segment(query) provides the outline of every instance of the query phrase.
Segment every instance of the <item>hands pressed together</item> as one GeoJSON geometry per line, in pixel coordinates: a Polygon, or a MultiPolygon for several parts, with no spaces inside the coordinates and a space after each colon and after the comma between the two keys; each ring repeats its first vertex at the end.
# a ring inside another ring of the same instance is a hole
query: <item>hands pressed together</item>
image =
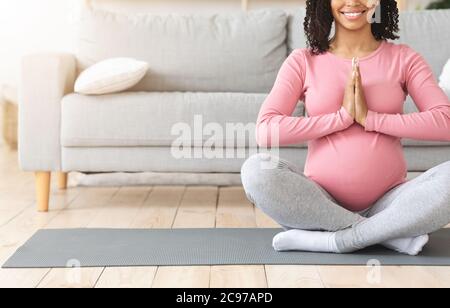
{"type": "Polygon", "coordinates": [[[350,113],[357,123],[365,127],[368,110],[365,97],[364,92],[362,85],[361,76],[360,72],[358,59],[354,58],[352,62],[352,70],[346,86],[343,104],[344,108],[350,113]]]}

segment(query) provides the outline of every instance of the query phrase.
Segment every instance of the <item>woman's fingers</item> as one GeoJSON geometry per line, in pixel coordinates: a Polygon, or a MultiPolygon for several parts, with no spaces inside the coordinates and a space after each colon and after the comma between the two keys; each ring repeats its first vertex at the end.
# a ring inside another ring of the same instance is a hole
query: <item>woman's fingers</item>
{"type": "Polygon", "coordinates": [[[355,87],[358,91],[359,90],[362,88],[362,83],[360,70],[359,63],[360,62],[356,61],[355,70],[355,87]]]}
{"type": "Polygon", "coordinates": [[[359,60],[358,58],[354,58],[353,71],[354,69],[354,78],[355,86],[358,81],[359,69],[359,60]]]}
{"type": "Polygon", "coordinates": [[[356,83],[356,71],[355,58],[353,58],[352,63],[352,70],[349,78],[347,83],[348,87],[354,90],[356,83]]]}
{"type": "Polygon", "coordinates": [[[368,110],[364,94],[360,69],[359,64],[360,63],[356,62],[356,69],[355,67],[356,72],[355,93],[355,118],[358,123],[363,126],[365,126],[368,110]]]}
{"type": "Polygon", "coordinates": [[[354,62],[354,58],[353,57],[352,64],[352,68],[351,73],[348,79],[347,85],[354,85],[355,81],[356,81],[355,77],[356,75],[354,62]]]}
{"type": "Polygon", "coordinates": [[[355,83],[355,89],[356,91],[360,90],[361,84],[360,80],[360,76],[358,72],[356,72],[355,83]]]}
{"type": "Polygon", "coordinates": [[[352,67],[351,71],[348,77],[347,84],[345,90],[343,103],[343,107],[351,114],[354,119],[355,115],[355,86],[356,78],[355,67],[352,67]]]}

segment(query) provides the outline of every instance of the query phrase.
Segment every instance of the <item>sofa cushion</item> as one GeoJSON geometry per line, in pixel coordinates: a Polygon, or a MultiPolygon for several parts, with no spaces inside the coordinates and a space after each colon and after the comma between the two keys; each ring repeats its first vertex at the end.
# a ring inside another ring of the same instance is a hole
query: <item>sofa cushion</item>
{"type": "Polygon", "coordinates": [[[95,64],[82,72],[75,82],[75,92],[82,94],[93,95],[111,94],[124,91],[136,85],[145,75],[149,68],[147,62],[137,61],[131,58],[111,58],[95,64]]]}
{"type": "Polygon", "coordinates": [[[293,10],[291,9],[287,11],[288,19],[287,28],[288,26],[287,43],[287,49],[289,54],[296,48],[307,48],[307,40],[305,35],[303,23],[306,16],[306,9],[301,8],[293,10]]]}
{"type": "MultiPolygon", "coordinates": [[[[203,127],[209,123],[217,123],[225,131],[222,139],[217,132],[211,140],[218,146],[227,145],[226,124],[254,124],[261,106],[268,94],[181,92],[128,92],[113,95],[91,96],[86,96],[78,94],[71,94],[64,97],[62,103],[62,123],[61,142],[63,147],[122,147],[145,146],[171,146],[175,140],[179,140],[180,134],[171,135],[172,127],[178,123],[186,123],[193,128],[195,116],[201,115],[203,127]]],[[[236,140],[236,147],[255,147],[254,131],[250,130],[248,126],[246,132],[247,136],[240,135],[236,140]]],[[[406,146],[449,146],[450,142],[443,142],[402,139],[402,144],[406,146]]],[[[183,143],[194,145],[198,142],[205,143],[212,135],[205,135],[200,138],[183,139],[183,143]]],[[[307,115],[303,105],[300,101],[292,116],[302,116],[307,115]]],[[[404,113],[417,112],[417,108],[410,99],[404,113]]],[[[307,147],[307,142],[287,147],[307,147]]]]}
{"type": "Polygon", "coordinates": [[[247,13],[173,14],[135,14],[115,13],[93,8],[85,8],[81,13],[77,56],[80,71],[101,60],[117,57],[130,57],[150,63],[150,70],[144,78],[132,91],[161,91],[227,92],[268,93],[273,85],[280,67],[287,56],[286,42],[287,30],[287,15],[282,9],[264,9],[254,10],[247,13]]]}
{"type": "MultiPolygon", "coordinates": [[[[197,146],[202,145],[208,140],[212,141],[216,147],[229,147],[232,140],[236,139],[236,144],[231,143],[231,147],[256,147],[255,134],[255,122],[262,104],[268,94],[228,93],[181,92],[128,92],[113,95],[91,96],[86,96],[78,94],[71,94],[64,97],[62,103],[62,145],[66,147],[122,147],[145,146],[171,146],[175,140],[181,141],[185,145],[197,146]],[[231,125],[241,124],[244,130],[233,139],[232,133],[236,130],[231,125]],[[182,131],[171,134],[174,127],[182,131]],[[185,130],[192,135],[181,135],[185,130]],[[228,123],[230,132],[225,131],[228,123]],[[214,132],[208,134],[210,128],[214,132]]],[[[293,115],[298,116],[303,115],[303,104],[299,104],[293,115]]],[[[299,144],[298,147],[306,147],[306,144],[299,144]]]]}
{"type": "Polygon", "coordinates": [[[400,39],[396,42],[405,43],[424,56],[424,57],[430,65],[437,79],[440,75],[444,66],[450,55],[450,31],[446,30],[450,28],[450,9],[444,10],[436,10],[408,11],[400,14],[400,39]]]}

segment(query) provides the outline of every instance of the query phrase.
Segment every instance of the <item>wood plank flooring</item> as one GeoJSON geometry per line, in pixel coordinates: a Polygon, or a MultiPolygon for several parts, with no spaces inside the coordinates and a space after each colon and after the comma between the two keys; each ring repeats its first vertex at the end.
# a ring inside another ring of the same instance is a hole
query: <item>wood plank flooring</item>
{"type": "MultiPolygon", "coordinates": [[[[279,226],[247,200],[242,187],[189,187],[175,186],[92,188],[71,188],[66,191],[59,191],[56,187],[56,178],[52,180],[51,212],[38,214],[35,210],[33,174],[19,171],[17,160],[17,153],[0,147],[0,235],[0,263],[2,263],[36,231],[43,228],[216,228],[270,228],[279,226]]],[[[47,269],[0,270],[0,287],[24,287],[31,288],[68,287],[79,288],[142,287],[147,288],[170,287],[253,287],[270,288],[287,287],[291,288],[366,287],[450,287],[450,267],[381,267],[375,276],[372,268],[361,266],[255,266],[238,266],[153,267],[119,268],[47,269]]]]}

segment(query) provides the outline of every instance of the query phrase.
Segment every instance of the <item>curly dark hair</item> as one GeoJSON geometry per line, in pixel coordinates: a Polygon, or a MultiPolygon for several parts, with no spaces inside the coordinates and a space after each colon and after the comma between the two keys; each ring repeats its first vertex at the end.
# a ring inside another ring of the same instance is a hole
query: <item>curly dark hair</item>
{"type": "MultiPolygon", "coordinates": [[[[317,55],[326,52],[330,47],[330,35],[334,19],[331,8],[331,0],[306,0],[306,16],[303,24],[305,33],[307,38],[307,43],[311,53],[317,55]]],[[[381,10],[381,22],[377,23],[375,22],[371,24],[372,29],[372,33],[377,41],[389,39],[394,40],[400,38],[396,34],[399,30],[398,24],[399,22],[399,13],[396,0],[380,0],[381,10]]]]}

